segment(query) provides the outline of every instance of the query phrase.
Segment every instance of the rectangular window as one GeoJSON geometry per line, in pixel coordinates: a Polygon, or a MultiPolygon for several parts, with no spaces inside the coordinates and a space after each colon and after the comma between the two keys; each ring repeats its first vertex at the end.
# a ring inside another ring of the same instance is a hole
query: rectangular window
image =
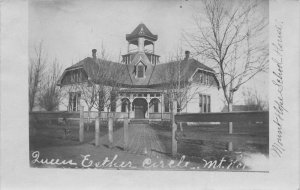
{"type": "Polygon", "coordinates": [[[98,111],[104,111],[105,96],[105,94],[103,90],[102,90],[100,91],[99,92],[99,98],[98,107],[98,111]]]}
{"type": "Polygon", "coordinates": [[[157,113],[158,111],[158,101],[155,101],[154,106],[154,113],[157,113]]]}
{"type": "Polygon", "coordinates": [[[203,83],[203,72],[201,70],[199,76],[200,80],[199,78],[200,83],[203,83]]]}
{"type": "Polygon", "coordinates": [[[207,73],[206,78],[206,85],[209,85],[209,75],[207,73]]]}
{"type": "Polygon", "coordinates": [[[69,102],[68,111],[79,111],[80,107],[80,99],[81,95],[80,92],[70,92],[69,95],[69,102]]]}
{"type": "Polygon", "coordinates": [[[209,95],[208,98],[208,112],[211,112],[211,99],[209,95]]]}
{"type": "Polygon", "coordinates": [[[169,112],[170,110],[169,109],[169,105],[170,107],[169,103],[165,103],[165,112],[169,112]]]}
{"type": "Polygon", "coordinates": [[[205,114],[206,111],[207,113],[207,108],[206,110],[207,106],[206,96],[204,96],[204,100],[203,104],[204,110],[203,108],[205,114]]]}
{"type": "Polygon", "coordinates": [[[207,113],[207,112],[211,112],[211,97],[208,95],[199,94],[199,104],[200,112],[207,113]]]}
{"type": "Polygon", "coordinates": [[[137,76],[139,78],[143,78],[144,76],[144,66],[140,65],[138,65],[138,69],[137,76]]]}
{"type": "Polygon", "coordinates": [[[168,112],[170,111],[170,104],[168,96],[164,96],[164,108],[165,110],[163,111],[168,112]]]}
{"type": "Polygon", "coordinates": [[[177,102],[177,112],[180,113],[181,111],[181,106],[179,102],[177,102]]]}
{"type": "Polygon", "coordinates": [[[203,112],[203,99],[202,101],[203,97],[200,93],[199,98],[199,102],[200,112],[203,112]]]}
{"type": "Polygon", "coordinates": [[[115,92],[111,92],[110,103],[111,112],[115,112],[116,110],[116,93],[115,92]]]}
{"type": "Polygon", "coordinates": [[[121,112],[126,112],[126,108],[127,104],[123,102],[121,108],[121,112]]]}

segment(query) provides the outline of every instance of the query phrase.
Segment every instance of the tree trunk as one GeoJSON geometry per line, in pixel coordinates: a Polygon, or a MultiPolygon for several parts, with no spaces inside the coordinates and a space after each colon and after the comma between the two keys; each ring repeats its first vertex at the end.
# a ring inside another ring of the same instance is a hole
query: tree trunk
{"type": "MultiPolygon", "coordinates": [[[[232,134],[233,132],[233,124],[234,123],[230,122],[228,124],[228,130],[229,134],[232,134]]],[[[229,102],[228,105],[228,112],[232,112],[233,111],[233,107],[232,102],[229,102]]],[[[234,143],[230,142],[228,144],[228,151],[232,151],[233,149],[233,144],[234,143]]]]}
{"type": "Polygon", "coordinates": [[[91,130],[90,129],[90,114],[92,107],[89,107],[88,110],[88,116],[87,127],[87,131],[91,130]]]}

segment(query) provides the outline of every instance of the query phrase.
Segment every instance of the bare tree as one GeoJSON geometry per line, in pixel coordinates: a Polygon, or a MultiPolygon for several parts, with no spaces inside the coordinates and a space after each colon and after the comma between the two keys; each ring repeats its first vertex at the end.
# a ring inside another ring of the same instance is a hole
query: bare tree
{"type": "Polygon", "coordinates": [[[267,20],[265,16],[256,14],[258,13],[259,4],[254,1],[237,1],[207,0],[203,0],[205,20],[200,16],[194,18],[197,29],[197,33],[186,33],[185,38],[187,42],[200,57],[211,61],[215,70],[221,87],[223,91],[224,97],[228,106],[228,111],[232,111],[232,107],[234,95],[240,88],[244,84],[253,78],[258,73],[266,71],[268,67],[268,44],[265,40],[263,34],[266,30],[267,20]],[[207,22],[202,23],[202,19],[207,22]]]}
{"type": "Polygon", "coordinates": [[[39,106],[44,109],[48,111],[53,111],[57,110],[62,98],[62,95],[60,89],[57,85],[57,82],[61,74],[62,68],[59,64],[57,60],[58,59],[54,59],[53,63],[48,66],[45,75],[44,79],[42,83],[41,92],[39,98],[39,106]]]}
{"type": "Polygon", "coordinates": [[[35,47],[35,55],[32,57],[30,57],[29,70],[29,76],[28,80],[29,86],[29,111],[32,111],[35,105],[36,105],[37,97],[39,93],[41,85],[42,79],[46,64],[45,52],[44,51],[43,44],[41,41],[37,47],[35,47]]]}
{"type": "MultiPolygon", "coordinates": [[[[176,100],[178,105],[177,107],[178,113],[185,109],[190,101],[195,98],[198,93],[203,92],[207,90],[212,86],[209,85],[205,86],[197,84],[197,81],[193,81],[192,78],[188,78],[185,74],[185,59],[182,52],[182,48],[177,48],[176,54],[170,54],[169,62],[171,62],[171,64],[166,65],[166,67],[160,71],[159,76],[160,80],[167,83],[162,87],[165,95],[172,102],[176,100]]],[[[171,112],[173,112],[172,107],[171,105],[171,112]]]]}
{"type": "Polygon", "coordinates": [[[244,99],[244,101],[245,105],[253,107],[255,110],[264,111],[268,110],[269,108],[268,101],[265,99],[260,95],[258,93],[256,89],[250,89],[248,88],[242,92],[244,99]]]}
{"type": "Polygon", "coordinates": [[[81,98],[87,106],[88,110],[88,130],[89,128],[90,120],[90,116],[92,108],[98,109],[98,115],[101,116],[101,113],[106,107],[108,111],[116,112],[110,108],[117,108],[116,102],[118,91],[120,88],[120,83],[122,75],[123,70],[119,67],[118,63],[108,61],[101,59],[95,59],[94,62],[90,62],[89,64],[85,65],[85,69],[88,74],[88,81],[85,83],[71,85],[71,88],[81,92],[81,98]]]}

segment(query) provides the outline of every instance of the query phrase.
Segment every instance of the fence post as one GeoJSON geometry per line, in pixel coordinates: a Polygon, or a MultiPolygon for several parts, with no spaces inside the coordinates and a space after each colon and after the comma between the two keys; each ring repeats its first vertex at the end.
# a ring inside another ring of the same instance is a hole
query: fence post
{"type": "Polygon", "coordinates": [[[99,140],[100,131],[99,122],[100,124],[99,120],[99,117],[96,117],[95,124],[95,146],[99,146],[100,142],[99,143],[100,138],[99,140]]]}
{"type": "Polygon", "coordinates": [[[79,130],[79,141],[82,142],[84,141],[84,106],[80,106],[80,115],[79,130]]]}
{"type": "MultiPolygon", "coordinates": [[[[233,132],[233,122],[229,122],[229,134],[232,134],[233,132]]],[[[233,151],[233,144],[234,143],[230,142],[228,144],[228,151],[233,151]]]]}
{"type": "Polygon", "coordinates": [[[124,150],[126,150],[127,151],[129,147],[128,146],[128,118],[125,118],[124,121],[124,150]]]}
{"type": "Polygon", "coordinates": [[[172,156],[176,156],[177,154],[177,142],[176,138],[177,124],[175,122],[175,115],[177,112],[177,101],[175,101],[177,100],[173,101],[173,106],[172,110],[173,108],[172,112],[173,110],[172,121],[172,156]]]}
{"type": "Polygon", "coordinates": [[[113,119],[110,115],[108,122],[108,131],[109,143],[109,147],[112,148],[113,146],[113,119]]]}

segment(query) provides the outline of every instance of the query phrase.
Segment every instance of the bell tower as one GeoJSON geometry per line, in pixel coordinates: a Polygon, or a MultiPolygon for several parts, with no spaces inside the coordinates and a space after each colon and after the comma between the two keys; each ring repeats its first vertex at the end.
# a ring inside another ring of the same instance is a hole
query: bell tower
{"type": "Polygon", "coordinates": [[[155,54],[155,41],[157,41],[158,37],[157,35],[152,34],[150,30],[147,28],[145,24],[141,23],[133,30],[133,32],[129,34],[126,34],[126,39],[128,43],[127,54],[123,55],[123,60],[122,62],[126,64],[132,64],[132,62],[136,54],[141,54],[141,53],[145,54],[148,60],[151,64],[155,65],[160,62],[159,61],[159,56],[155,54]],[[152,44],[152,49],[147,49],[146,47],[150,45],[151,46],[152,44]],[[131,47],[134,46],[134,48],[131,47]]]}

